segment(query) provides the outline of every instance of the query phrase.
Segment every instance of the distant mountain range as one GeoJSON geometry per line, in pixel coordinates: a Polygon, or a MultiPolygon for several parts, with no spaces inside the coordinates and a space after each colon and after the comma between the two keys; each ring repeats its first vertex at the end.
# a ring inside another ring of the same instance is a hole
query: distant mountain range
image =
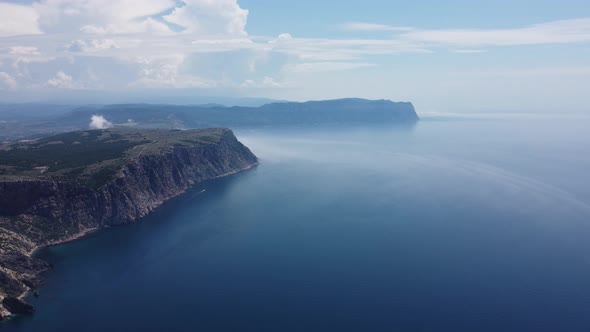
{"type": "MultiPolygon", "coordinates": [[[[387,100],[371,100],[350,98],[332,100],[300,102],[276,102],[256,107],[240,106],[229,107],[217,104],[194,105],[136,104],[100,105],[79,107],[72,110],[56,114],[55,106],[49,109],[55,115],[48,117],[20,121],[14,120],[4,120],[4,123],[0,122],[0,139],[17,139],[43,136],[48,134],[74,130],[87,129],[92,115],[100,115],[113,127],[160,128],[179,129],[221,127],[232,128],[286,126],[343,125],[380,124],[412,124],[419,120],[412,103],[406,102],[394,102],[387,100]]],[[[11,104],[11,114],[18,113],[16,106],[11,104]]],[[[29,110],[35,106],[29,104],[25,110],[29,110]]],[[[41,110],[35,110],[36,114],[41,114],[41,110]]]]}

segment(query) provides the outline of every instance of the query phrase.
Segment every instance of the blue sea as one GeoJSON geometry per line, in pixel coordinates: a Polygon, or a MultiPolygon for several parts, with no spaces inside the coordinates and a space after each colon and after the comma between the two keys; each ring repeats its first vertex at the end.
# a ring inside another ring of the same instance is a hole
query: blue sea
{"type": "Polygon", "coordinates": [[[40,255],[55,265],[40,290],[40,297],[27,299],[37,308],[33,317],[20,317],[0,325],[5,331],[403,331],[495,332],[590,331],[590,120],[582,117],[555,118],[522,115],[509,117],[426,117],[413,127],[295,128],[236,130],[237,137],[261,158],[259,167],[233,176],[201,184],[192,191],[169,202],[139,223],[102,230],[81,240],[43,250],[40,255]]]}

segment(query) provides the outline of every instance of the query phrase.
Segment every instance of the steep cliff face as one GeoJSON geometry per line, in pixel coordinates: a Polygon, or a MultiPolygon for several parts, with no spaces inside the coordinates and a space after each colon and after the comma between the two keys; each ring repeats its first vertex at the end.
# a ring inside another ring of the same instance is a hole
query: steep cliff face
{"type": "MultiPolygon", "coordinates": [[[[129,155],[104,184],[96,188],[76,178],[56,177],[35,177],[19,179],[5,179],[0,182],[0,299],[9,299],[10,307],[17,308],[12,299],[19,296],[39,283],[39,273],[48,269],[48,265],[32,256],[33,251],[40,247],[75,239],[93,230],[108,226],[134,222],[148,214],[167,200],[184,192],[197,183],[249,169],[257,164],[257,158],[249,149],[239,142],[230,130],[218,130],[206,144],[171,144],[150,153],[142,153],[147,147],[142,145],[139,153],[129,155]]],[[[0,308],[0,317],[8,314],[8,304],[0,308]]]]}

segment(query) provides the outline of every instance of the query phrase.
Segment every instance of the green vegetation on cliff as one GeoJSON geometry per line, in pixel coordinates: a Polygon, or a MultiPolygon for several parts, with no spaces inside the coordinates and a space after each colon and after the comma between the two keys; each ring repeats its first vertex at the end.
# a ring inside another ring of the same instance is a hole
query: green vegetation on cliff
{"type": "Polygon", "coordinates": [[[183,193],[196,184],[251,168],[258,163],[256,156],[236,138],[229,129],[180,130],[150,129],[106,129],[64,133],[39,140],[0,145],[0,319],[12,313],[30,314],[33,309],[18,298],[26,291],[35,288],[41,280],[40,273],[48,269],[48,264],[32,255],[37,248],[76,239],[91,231],[111,226],[134,222],[147,215],[167,200],[183,193]]]}
{"type": "Polygon", "coordinates": [[[202,146],[218,142],[227,130],[223,129],[188,130],[139,129],[107,129],[69,132],[34,141],[22,142],[0,146],[0,180],[15,180],[37,178],[64,178],[85,183],[93,187],[102,185],[112,177],[120,167],[124,165],[127,160],[144,155],[157,154],[176,146],[202,146]]]}

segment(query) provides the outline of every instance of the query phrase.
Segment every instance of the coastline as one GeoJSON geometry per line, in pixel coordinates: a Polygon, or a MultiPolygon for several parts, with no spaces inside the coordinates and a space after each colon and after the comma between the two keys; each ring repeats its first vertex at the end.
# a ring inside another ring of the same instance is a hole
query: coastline
{"type": "MultiPolygon", "coordinates": [[[[254,168],[259,165],[258,161],[236,170],[230,171],[200,182],[195,183],[191,186],[179,191],[173,195],[157,202],[153,209],[133,222],[140,222],[145,217],[149,215],[166,202],[174,198],[184,194],[193,188],[198,184],[203,182],[217,179],[237,174],[254,168]]],[[[105,225],[107,226],[88,228],[65,238],[53,241],[36,246],[27,253],[27,256],[31,258],[35,256],[41,249],[83,239],[87,235],[113,226],[105,225]]],[[[19,314],[12,314],[0,304],[0,321],[6,321],[19,314]]],[[[24,298],[28,296],[36,287],[29,287],[16,298],[24,302],[24,298]]],[[[50,270],[51,269],[38,272],[37,276],[50,270]]]]}

